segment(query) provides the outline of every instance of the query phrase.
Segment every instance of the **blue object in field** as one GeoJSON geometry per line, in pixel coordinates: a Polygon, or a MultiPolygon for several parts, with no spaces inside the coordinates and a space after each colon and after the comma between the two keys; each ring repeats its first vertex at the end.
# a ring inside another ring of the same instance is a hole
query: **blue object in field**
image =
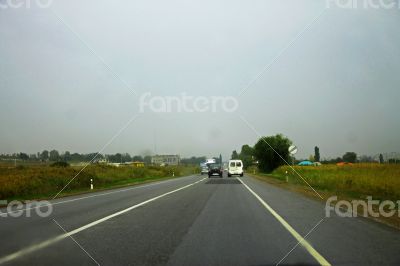
{"type": "Polygon", "coordinates": [[[314,164],[310,161],[303,161],[298,164],[300,166],[311,166],[314,164]]]}

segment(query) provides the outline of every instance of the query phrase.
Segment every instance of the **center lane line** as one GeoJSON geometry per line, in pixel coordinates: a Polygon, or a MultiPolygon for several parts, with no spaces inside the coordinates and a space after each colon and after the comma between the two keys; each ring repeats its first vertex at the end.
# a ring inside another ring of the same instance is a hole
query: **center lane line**
{"type": "Polygon", "coordinates": [[[155,201],[162,198],[193,186],[203,181],[208,178],[203,178],[203,179],[185,186],[179,188],[148,200],[130,207],[121,211],[115,213],[98,220],[76,229],[72,231],[40,243],[23,249],[19,251],[15,252],[4,257],[0,258],[0,265],[1,265],[19,258],[47,247],[61,241],[62,240],[70,237],[95,226],[106,221],[121,215],[155,201]]]}

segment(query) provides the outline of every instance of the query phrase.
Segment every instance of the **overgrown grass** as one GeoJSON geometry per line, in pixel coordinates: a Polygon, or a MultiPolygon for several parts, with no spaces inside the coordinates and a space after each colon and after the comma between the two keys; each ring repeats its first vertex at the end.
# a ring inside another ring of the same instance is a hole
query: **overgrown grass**
{"type": "MultiPolygon", "coordinates": [[[[392,164],[353,164],[355,165],[335,166],[337,165],[309,166],[305,167],[295,166],[295,170],[315,189],[326,192],[333,195],[346,195],[355,198],[364,198],[368,196],[372,196],[377,199],[391,200],[396,201],[400,199],[400,165],[392,164]]],[[[282,166],[270,174],[267,175],[286,182],[286,175],[288,175],[289,183],[307,186],[303,180],[288,166],[282,166]]]]}
{"type": "Polygon", "coordinates": [[[80,192],[88,191],[90,187],[90,179],[92,179],[96,189],[102,189],[144,182],[159,179],[172,178],[174,173],[175,177],[189,175],[198,172],[197,167],[191,167],[179,166],[159,167],[151,166],[143,168],[136,168],[129,166],[118,167],[103,165],[90,165],[78,175],[82,167],[52,167],[47,165],[23,166],[14,167],[10,165],[0,165],[0,200],[10,200],[14,199],[25,200],[43,198],[51,198],[57,194],[74,177],[76,177],[63,192],[63,195],[80,192]]]}

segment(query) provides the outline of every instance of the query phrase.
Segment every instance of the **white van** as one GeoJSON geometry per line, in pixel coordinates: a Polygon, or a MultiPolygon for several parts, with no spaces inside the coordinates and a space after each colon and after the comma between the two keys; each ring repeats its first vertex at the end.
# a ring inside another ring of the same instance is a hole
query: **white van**
{"type": "Polygon", "coordinates": [[[231,160],[229,161],[228,170],[228,177],[231,177],[233,175],[240,175],[242,177],[244,175],[243,166],[243,162],[240,160],[231,160]]]}

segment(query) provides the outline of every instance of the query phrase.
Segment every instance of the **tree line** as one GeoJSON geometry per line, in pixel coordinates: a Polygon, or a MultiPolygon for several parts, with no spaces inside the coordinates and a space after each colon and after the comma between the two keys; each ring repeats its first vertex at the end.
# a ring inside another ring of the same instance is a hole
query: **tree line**
{"type": "MultiPolygon", "coordinates": [[[[44,151],[31,154],[24,153],[4,154],[0,154],[0,159],[7,160],[13,160],[15,159],[24,161],[41,162],[91,162],[93,159],[93,162],[98,162],[104,160],[111,163],[143,162],[147,164],[151,164],[151,160],[152,156],[148,155],[143,156],[141,155],[135,155],[133,156],[128,153],[105,154],[89,153],[85,154],[77,153],[72,153],[68,151],[61,153],[56,150],[44,150],[44,151]]],[[[192,157],[186,158],[181,159],[181,164],[190,165],[198,165],[206,161],[206,156],[197,157],[193,156],[192,157]]],[[[218,161],[220,158],[214,158],[218,161]]]]}
{"type": "MultiPolygon", "coordinates": [[[[281,134],[278,134],[274,136],[261,137],[254,146],[246,145],[248,144],[242,146],[240,153],[235,150],[232,152],[231,159],[238,159],[242,160],[245,168],[252,166],[257,166],[262,171],[268,173],[282,165],[296,163],[298,163],[305,160],[297,160],[289,154],[289,148],[293,142],[288,138],[281,134]]],[[[314,155],[310,155],[309,160],[313,162],[318,162],[328,164],[344,162],[347,163],[370,162],[389,163],[400,163],[400,160],[392,158],[384,160],[384,156],[380,154],[377,159],[369,156],[362,156],[358,157],[357,153],[353,152],[346,152],[342,157],[338,157],[334,159],[321,159],[320,149],[317,145],[314,149],[314,155]]]]}
{"type": "Polygon", "coordinates": [[[144,156],[138,155],[132,156],[128,153],[105,154],[91,153],[72,153],[68,151],[61,153],[56,150],[44,150],[44,151],[31,154],[24,153],[4,154],[0,154],[0,159],[7,160],[13,160],[15,159],[24,161],[59,162],[59,161],[66,162],[91,162],[89,161],[97,162],[101,160],[106,160],[112,163],[123,163],[135,161],[143,162],[147,163],[151,163],[151,156],[144,156]]]}

